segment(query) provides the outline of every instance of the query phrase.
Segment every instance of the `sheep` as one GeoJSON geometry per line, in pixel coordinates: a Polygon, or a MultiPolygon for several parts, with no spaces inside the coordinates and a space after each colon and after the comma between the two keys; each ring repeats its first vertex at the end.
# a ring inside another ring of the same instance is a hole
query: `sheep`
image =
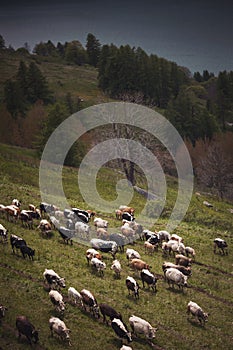
{"type": "Polygon", "coordinates": [[[126,253],[126,257],[128,261],[128,262],[133,259],[136,258],[141,259],[141,257],[139,253],[135,250],[130,248],[127,248],[126,253]]]}
{"type": "Polygon", "coordinates": [[[175,264],[178,265],[187,266],[185,267],[192,265],[190,264],[194,261],[192,259],[185,256],[181,254],[177,254],[175,257],[175,264]]]}
{"type": "Polygon", "coordinates": [[[197,304],[197,303],[190,301],[187,306],[187,314],[189,315],[190,313],[199,320],[199,321],[201,325],[205,325],[205,321],[206,323],[208,320],[208,314],[203,312],[202,308],[197,304]]]}
{"type": "Polygon", "coordinates": [[[144,244],[145,252],[146,253],[151,255],[155,250],[158,250],[158,244],[155,245],[150,243],[147,241],[146,240],[144,244]]]}
{"type": "Polygon", "coordinates": [[[79,306],[83,307],[83,302],[81,294],[73,287],[69,287],[68,292],[68,298],[70,302],[74,302],[75,305],[79,305],[79,306]]]}
{"type": "Polygon", "coordinates": [[[94,221],[94,226],[97,228],[107,228],[108,226],[108,221],[104,220],[101,218],[95,218],[94,221]]]}
{"type": "Polygon", "coordinates": [[[107,230],[101,227],[100,227],[98,228],[97,229],[96,234],[97,238],[104,239],[108,239],[108,234],[107,230]]]}
{"type": "Polygon", "coordinates": [[[196,255],[196,254],[194,249],[192,247],[186,246],[185,249],[185,253],[188,258],[190,253],[190,255],[191,255],[194,260],[196,255]]]}
{"type": "Polygon", "coordinates": [[[120,275],[122,268],[120,263],[117,259],[115,260],[114,260],[111,266],[111,270],[113,270],[118,278],[120,277],[120,275]]]}

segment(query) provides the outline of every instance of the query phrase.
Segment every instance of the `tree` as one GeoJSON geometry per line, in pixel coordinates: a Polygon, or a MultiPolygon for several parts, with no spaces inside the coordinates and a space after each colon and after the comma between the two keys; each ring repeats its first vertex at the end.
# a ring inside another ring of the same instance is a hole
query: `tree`
{"type": "Polygon", "coordinates": [[[87,36],[86,43],[86,50],[89,64],[95,67],[97,67],[101,50],[101,45],[100,43],[93,34],[89,33],[87,36]]]}
{"type": "Polygon", "coordinates": [[[112,75],[114,75],[114,70],[112,69],[116,54],[118,49],[115,45],[111,44],[112,45],[105,45],[102,47],[98,63],[98,84],[101,89],[105,92],[108,92],[112,75]]]}
{"type": "Polygon", "coordinates": [[[26,48],[22,47],[19,48],[15,51],[20,54],[22,56],[28,56],[29,54],[28,50],[26,48]]]}
{"type": "Polygon", "coordinates": [[[135,52],[135,63],[136,61],[135,68],[136,73],[135,78],[135,83],[137,87],[137,90],[140,91],[144,95],[148,97],[149,91],[149,58],[145,51],[138,47],[135,52]]]}
{"type": "Polygon", "coordinates": [[[229,74],[225,71],[219,73],[217,80],[217,98],[218,114],[218,118],[219,118],[222,130],[226,130],[226,123],[227,117],[230,113],[231,110],[233,106],[233,96],[230,95],[231,87],[232,83],[229,79],[229,74]]]}
{"type": "Polygon", "coordinates": [[[128,45],[123,46],[123,45],[118,48],[112,45],[108,46],[104,45],[102,48],[98,64],[99,72],[98,79],[100,88],[111,97],[116,98],[123,94],[133,94],[138,91],[144,95],[144,101],[162,108],[166,108],[170,99],[177,96],[182,85],[186,84],[188,80],[185,72],[174,63],[158,57],[155,55],[148,56],[140,47],[136,49],[132,48],[128,45]]]}
{"type": "Polygon", "coordinates": [[[0,49],[5,49],[5,41],[2,35],[0,35],[0,49]]]}
{"type": "MultiPolygon", "coordinates": [[[[94,132],[94,136],[93,138],[97,143],[101,143],[102,140],[111,139],[119,140],[122,139],[136,141],[142,145],[144,149],[149,148],[153,152],[155,151],[155,147],[158,145],[158,141],[148,132],[138,128],[133,125],[134,118],[133,113],[130,117],[132,122],[128,124],[112,123],[100,129],[99,128],[94,132]]],[[[134,186],[144,178],[143,168],[142,170],[135,162],[131,160],[143,158],[142,154],[138,154],[138,149],[134,149],[131,143],[131,146],[127,145],[124,149],[125,158],[123,157],[117,159],[113,159],[110,165],[118,169],[125,174],[125,178],[134,186]]],[[[122,93],[119,97],[122,101],[130,103],[135,104],[135,110],[137,110],[137,105],[141,105],[145,104],[144,97],[143,93],[138,92],[134,92],[130,93],[122,93]]]]}
{"type": "Polygon", "coordinates": [[[213,73],[209,73],[208,70],[204,70],[203,73],[203,81],[207,81],[211,78],[215,76],[214,75],[213,73]]]}
{"type": "Polygon", "coordinates": [[[56,50],[57,48],[58,55],[62,57],[63,58],[64,58],[65,52],[64,44],[63,46],[59,41],[57,44],[56,50]]]}
{"type": "Polygon", "coordinates": [[[148,80],[149,88],[148,96],[150,100],[154,104],[158,106],[159,106],[160,92],[160,76],[159,59],[157,55],[150,55],[149,64],[148,80]]]}
{"type": "Polygon", "coordinates": [[[194,72],[194,75],[193,76],[196,81],[199,82],[199,83],[203,81],[203,78],[201,74],[199,73],[201,72],[194,72]]]}
{"type": "Polygon", "coordinates": [[[18,82],[15,82],[11,80],[9,80],[5,83],[4,90],[4,101],[6,105],[7,109],[14,119],[15,118],[16,118],[18,114],[24,115],[26,107],[25,104],[25,100],[18,82]]]}
{"type": "Polygon", "coordinates": [[[176,63],[172,62],[170,64],[170,76],[169,81],[170,79],[170,85],[172,97],[177,97],[182,86],[188,83],[188,80],[186,75],[176,63]]]}
{"type": "Polygon", "coordinates": [[[167,110],[165,111],[165,115],[170,121],[174,126],[180,134],[183,139],[191,140],[193,146],[195,146],[196,141],[199,139],[203,139],[207,138],[211,139],[214,133],[218,130],[217,123],[213,115],[207,110],[206,106],[201,105],[200,100],[195,94],[196,89],[188,88],[181,90],[178,96],[169,102],[167,110]]]}
{"type": "Polygon", "coordinates": [[[119,49],[112,45],[109,47],[104,47],[101,54],[99,62],[99,84],[102,89],[112,97],[117,98],[121,95],[125,93],[132,93],[139,90],[136,83],[136,74],[135,70],[136,66],[136,56],[134,50],[128,45],[124,46],[120,46],[119,49]],[[103,53],[108,55],[104,57],[103,53]]]}
{"type": "Polygon", "coordinates": [[[72,64],[82,65],[86,63],[87,61],[87,56],[86,52],[79,41],[71,41],[73,42],[66,43],[65,46],[65,58],[68,63],[74,63],[72,64]]]}
{"type": "Polygon", "coordinates": [[[212,189],[217,190],[218,195],[222,200],[229,186],[233,180],[233,163],[231,158],[224,155],[223,149],[219,146],[213,143],[209,148],[206,156],[201,159],[197,167],[197,174],[200,181],[206,186],[212,189]]]}
{"type": "MultiPolygon", "coordinates": [[[[56,103],[49,108],[48,115],[41,128],[41,133],[38,138],[37,145],[39,155],[41,155],[43,151],[45,145],[49,138],[53,132],[70,114],[68,109],[66,105],[62,103],[56,103]]],[[[86,146],[82,141],[78,140],[72,146],[67,154],[65,160],[64,165],[71,166],[78,166],[86,153],[86,146]]],[[[56,158],[60,154],[56,154],[56,150],[52,150],[54,153],[54,161],[56,164],[56,158]]],[[[58,147],[58,151],[60,151],[62,142],[66,140],[61,139],[58,147]]]]}
{"type": "Polygon", "coordinates": [[[19,67],[17,73],[16,78],[19,83],[19,85],[21,89],[23,95],[26,101],[27,98],[28,88],[28,81],[27,77],[28,73],[28,69],[24,61],[20,61],[19,67]]]}
{"type": "Polygon", "coordinates": [[[49,40],[48,41],[46,44],[48,56],[57,56],[57,50],[55,46],[52,42],[53,41],[49,40]]]}
{"type": "Polygon", "coordinates": [[[34,103],[38,100],[42,100],[46,103],[50,102],[51,100],[51,92],[49,91],[47,82],[45,78],[42,74],[41,72],[34,62],[31,62],[28,69],[27,74],[27,86],[28,84],[27,93],[27,99],[30,103],[34,103]]]}
{"type": "Polygon", "coordinates": [[[33,54],[34,53],[41,56],[57,56],[57,50],[55,46],[51,41],[50,39],[47,43],[41,42],[38,44],[36,44],[33,50],[33,54]]]}
{"type": "Polygon", "coordinates": [[[52,101],[52,96],[47,84],[46,80],[39,69],[34,62],[30,63],[29,67],[27,67],[24,61],[20,61],[19,67],[14,81],[12,80],[8,80],[5,85],[4,92],[4,100],[6,104],[8,110],[12,115],[13,117],[17,117],[18,113],[24,117],[26,111],[31,105],[38,101],[43,101],[43,103],[48,103],[52,101]]]}
{"type": "Polygon", "coordinates": [[[33,50],[33,53],[41,56],[47,56],[48,54],[47,47],[45,43],[41,42],[37,44],[36,44],[33,50]]]}
{"type": "Polygon", "coordinates": [[[28,43],[26,42],[25,42],[23,47],[28,51],[29,54],[30,52],[30,47],[28,43]]]}
{"type": "Polygon", "coordinates": [[[87,152],[86,145],[82,140],[78,140],[72,145],[65,159],[64,165],[75,167],[78,167],[81,163],[83,159],[87,152]]]}
{"type": "Polygon", "coordinates": [[[69,114],[66,107],[62,104],[60,103],[56,103],[56,104],[50,107],[48,113],[48,115],[42,129],[42,134],[43,136],[42,143],[44,147],[44,143],[45,144],[52,133],[60,123],[66,119],[64,118],[67,118],[69,114]]]}
{"type": "Polygon", "coordinates": [[[207,81],[213,77],[214,77],[214,73],[209,73],[209,71],[207,70],[203,70],[203,74],[201,76],[200,72],[195,72],[193,76],[196,81],[200,83],[203,82],[207,81]]]}

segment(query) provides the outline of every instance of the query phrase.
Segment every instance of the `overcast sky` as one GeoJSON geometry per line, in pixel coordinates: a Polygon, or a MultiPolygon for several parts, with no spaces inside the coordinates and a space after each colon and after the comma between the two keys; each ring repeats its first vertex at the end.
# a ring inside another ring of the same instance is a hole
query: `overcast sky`
{"type": "Polygon", "coordinates": [[[216,74],[220,71],[227,70],[233,70],[233,1],[227,0],[148,0],[134,1],[120,0],[116,1],[106,0],[95,1],[91,0],[63,0],[55,1],[51,0],[29,1],[3,0],[1,4],[0,21],[0,33],[4,38],[7,46],[12,45],[15,49],[23,46],[26,41],[32,50],[39,41],[45,42],[50,40],[56,45],[58,41],[62,43],[73,40],[78,40],[85,46],[88,32],[94,34],[101,44],[114,44],[118,46],[127,44],[144,49],[148,54],[152,53],[177,63],[190,69],[191,72],[207,70],[216,74]]]}

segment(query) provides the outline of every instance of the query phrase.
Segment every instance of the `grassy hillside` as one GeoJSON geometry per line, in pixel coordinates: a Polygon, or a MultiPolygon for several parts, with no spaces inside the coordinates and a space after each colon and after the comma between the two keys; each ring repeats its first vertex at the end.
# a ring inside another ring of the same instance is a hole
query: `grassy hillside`
{"type": "MultiPolygon", "coordinates": [[[[15,317],[20,314],[25,314],[39,330],[40,343],[33,348],[45,350],[68,348],[55,337],[51,339],[48,324],[48,320],[51,315],[57,315],[50,301],[43,282],[43,272],[45,268],[51,268],[66,279],[66,288],[62,290],[66,303],[66,309],[63,319],[71,331],[72,349],[87,349],[94,341],[96,350],[109,350],[120,349],[121,345],[110,326],[103,325],[102,319],[96,320],[86,312],[68,303],[67,298],[67,288],[72,286],[79,290],[86,288],[93,292],[99,303],[107,302],[122,313],[124,321],[128,324],[128,317],[132,314],[142,317],[159,329],[152,348],[143,337],[133,338],[132,346],[133,350],[162,349],[170,350],[191,349],[195,350],[206,349],[232,349],[233,344],[232,331],[232,313],[233,309],[232,294],[233,265],[232,250],[232,215],[229,211],[231,203],[219,202],[214,198],[194,195],[185,221],[176,229],[176,233],[183,236],[185,244],[194,247],[197,253],[196,262],[192,267],[193,274],[189,281],[189,287],[183,293],[177,289],[173,290],[164,282],[161,265],[164,260],[174,261],[173,257],[163,257],[161,249],[152,256],[146,255],[143,248],[143,242],[137,241],[133,247],[141,253],[142,258],[152,266],[152,271],[158,275],[157,294],[153,293],[146,288],[140,290],[140,297],[138,301],[128,294],[125,285],[125,278],[130,275],[136,278],[142,288],[141,280],[129,269],[125,253],[117,253],[117,257],[122,263],[123,271],[120,279],[116,279],[110,269],[112,259],[110,255],[103,255],[107,268],[103,277],[98,276],[87,265],[85,254],[87,246],[76,243],[72,246],[63,244],[56,230],[50,238],[42,237],[35,224],[33,230],[23,228],[20,223],[10,223],[1,215],[0,223],[7,227],[10,234],[16,234],[24,238],[29,246],[36,249],[35,261],[24,260],[20,254],[13,255],[9,244],[0,243],[1,260],[0,265],[1,276],[0,283],[0,302],[8,307],[8,311],[0,326],[0,348],[5,349],[27,349],[31,347],[24,338],[18,341],[15,326],[15,317]],[[193,300],[202,306],[205,311],[210,313],[209,320],[204,328],[191,319],[187,321],[186,306],[189,300],[193,300]],[[229,245],[229,255],[214,254],[212,241],[217,236],[225,238],[229,245]],[[214,204],[214,208],[205,208],[202,203],[206,199],[214,204]]],[[[0,179],[0,196],[2,204],[9,204],[13,198],[22,199],[22,208],[27,208],[29,203],[40,204],[40,196],[38,181],[38,169],[39,163],[33,151],[19,148],[0,145],[0,179]]],[[[64,185],[67,197],[71,204],[81,208],[85,206],[77,185],[77,169],[64,168],[64,185]]],[[[108,199],[114,191],[115,182],[120,175],[109,169],[103,169],[99,174],[98,184],[101,194],[108,199]]],[[[165,228],[167,218],[175,202],[177,185],[175,179],[168,178],[169,189],[166,209],[154,228],[161,229],[165,228]]],[[[145,201],[136,193],[132,203],[138,211],[145,201]]],[[[107,216],[110,227],[120,228],[120,224],[114,217],[114,213],[107,216]]]]}
{"type": "Polygon", "coordinates": [[[28,68],[31,62],[36,63],[42,74],[46,79],[52,98],[53,103],[58,102],[65,102],[68,97],[75,107],[81,102],[81,107],[84,108],[100,103],[107,102],[110,100],[101,91],[98,87],[98,82],[97,77],[98,73],[97,69],[88,65],[80,66],[63,63],[59,58],[49,57],[41,57],[34,55],[21,54],[18,52],[10,52],[7,50],[0,50],[0,117],[1,123],[0,136],[1,142],[8,144],[31,148],[35,148],[41,133],[41,128],[48,115],[48,111],[51,106],[46,105],[39,101],[28,109],[24,116],[13,117],[7,110],[3,102],[4,96],[4,87],[7,80],[14,80],[18,70],[21,61],[23,61],[28,68]]]}
{"type": "Polygon", "coordinates": [[[54,92],[54,97],[57,99],[64,97],[69,92],[72,97],[81,97],[89,105],[102,101],[105,99],[97,85],[97,71],[94,67],[88,66],[67,65],[62,62],[60,62],[58,58],[52,58],[40,57],[32,55],[25,55],[15,52],[9,53],[8,51],[0,50],[0,100],[3,96],[3,90],[5,81],[14,77],[19,67],[20,60],[24,61],[26,65],[29,65],[32,61],[36,63],[44,76],[45,76],[51,91],[54,92]]]}

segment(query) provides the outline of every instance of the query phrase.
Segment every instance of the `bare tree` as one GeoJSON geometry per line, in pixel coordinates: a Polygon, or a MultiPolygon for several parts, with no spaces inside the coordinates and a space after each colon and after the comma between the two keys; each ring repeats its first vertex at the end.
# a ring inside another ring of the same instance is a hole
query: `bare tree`
{"type": "Polygon", "coordinates": [[[210,188],[217,191],[219,198],[223,199],[227,192],[231,186],[233,181],[233,163],[231,158],[224,154],[223,149],[219,145],[211,144],[205,156],[198,162],[197,169],[197,175],[201,183],[210,188]]]}
{"type": "MultiPolygon", "coordinates": [[[[147,132],[137,128],[132,125],[120,124],[113,123],[111,127],[104,130],[102,135],[105,139],[106,135],[111,138],[121,139],[134,140],[139,142],[143,145],[149,147],[152,151],[155,147],[155,143],[157,143],[153,137],[147,132]]],[[[136,185],[136,175],[138,178],[143,177],[143,173],[139,166],[129,159],[134,159],[132,152],[134,152],[133,150],[128,148],[126,151],[126,157],[117,160],[112,162],[115,166],[117,163],[118,168],[122,170],[125,175],[127,179],[133,186],[136,185]]],[[[154,107],[145,102],[145,98],[143,92],[124,92],[118,96],[119,100],[126,102],[133,103],[136,105],[145,105],[150,108],[154,107]]]]}

